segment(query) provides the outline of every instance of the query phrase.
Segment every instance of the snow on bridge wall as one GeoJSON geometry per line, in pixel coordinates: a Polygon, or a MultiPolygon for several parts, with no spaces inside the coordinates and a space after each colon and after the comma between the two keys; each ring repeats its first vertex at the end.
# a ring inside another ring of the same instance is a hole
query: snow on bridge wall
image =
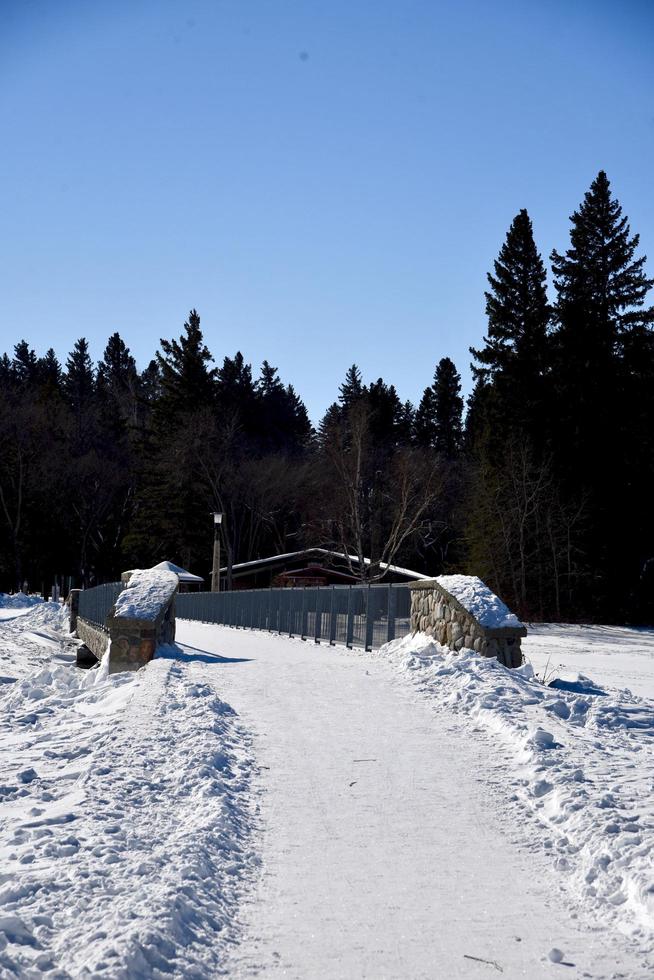
{"type": "Polygon", "coordinates": [[[411,628],[413,632],[423,632],[434,637],[440,644],[456,651],[466,648],[474,650],[484,656],[496,658],[508,667],[518,667],[522,664],[521,638],[527,635],[526,628],[499,598],[476,576],[450,575],[408,584],[411,591],[411,628]]]}
{"type": "Polygon", "coordinates": [[[167,570],[147,569],[122,573],[123,588],[119,585],[100,586],[82,593],[89,600],[82,605],[80,601],[80,590],[72,590],[70,599],[71,627],[100,660],[109,648],[109,672],[138,669],[153,658],[157,647],[175,642],[175,600],[179,584],[178,575],[167,570]]]}
{"type": "Polygon", "coordinates": [[[175,598],[179,585],[179,579],[175,573],[158,569],[146,569],[124,573],[122,579],[126,584],[109,613],[105,622],[110,635],[109,659],[109,673],[137,669],[153,659],[157,647],[175,642],[175,598]]]}

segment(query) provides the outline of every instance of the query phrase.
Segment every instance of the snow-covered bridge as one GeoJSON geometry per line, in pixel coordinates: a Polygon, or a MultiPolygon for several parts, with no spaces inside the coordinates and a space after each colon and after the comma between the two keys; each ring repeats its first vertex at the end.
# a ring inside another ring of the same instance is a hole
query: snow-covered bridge
{"type": "Polygon", "coordinates": [[[652,812],[649,791],[653,779],[651,675],[654,636],[628,631],[536,629],[527,640],[526,654],[544,660],[557,643],[609,671],[609,651],[619,648],[641,681],[644,698],[572,675],[565,689],[535,684],[527,668],[511,671],[468,650],[451,655],[426,638],[403,639],[377,653],[318,645],[286,637],[178,620],[177,642],[137,673],[76,672],[58,609],[44,604],[0,623],[3,819],[0,835],[4,874],[0,898],[0,972],[18,976],[99,977],[423,977],[552,976],[551,949],[562,949],[566,976],[651,976],[653,920],[648,905],[652,812]],[[88,908],[102,910],[90,924],[88,908]]]}

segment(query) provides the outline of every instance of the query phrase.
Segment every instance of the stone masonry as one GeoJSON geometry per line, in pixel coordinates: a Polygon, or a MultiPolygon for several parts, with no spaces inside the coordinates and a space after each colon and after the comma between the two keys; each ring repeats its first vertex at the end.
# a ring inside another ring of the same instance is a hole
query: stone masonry
{"type": "Polygon", "coordinates": [[[456,651],[471,649],[484,656],[496,658],[507,667],[515,668],[522,665],[521,638],[527,635],[527,630],[522,624],[514,626],[491,627],[483,625],[452,595],[435,579],[410,583],[411,595],[411,628],[413,632],[423,632],[433,637],[442,645],[456,651]]]}
{"type": "Polygon", "coordinates": [[[166,575],[171,581],[163,583],[158,601],[148,609],[141,612],[134,610],[134,614],[126,615],[118,609],[118,603],[110,611],[105,623],[110,638],[109,673],[130,670],[136,670],[154,658],[156,649],[160,646],[174,643],[175,635],[175,599],[178,586],[177,576],[169,572],[146,572],[137,572],[141,577],[155,574],[161,582],[166,575]]]}

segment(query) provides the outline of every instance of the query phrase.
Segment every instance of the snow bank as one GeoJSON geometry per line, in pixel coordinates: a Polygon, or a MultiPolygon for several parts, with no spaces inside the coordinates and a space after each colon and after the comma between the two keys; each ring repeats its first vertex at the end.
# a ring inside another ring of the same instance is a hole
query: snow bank
{"type": "Polygon", "coordinates": [[[530,664],[511,670],[465,649],[455,655],[422,633],[391,642],[379,651],[405,679],[416,685],[424,696],[459,715],[465,727],[484,733],[494,741],[498,763],[492,779],[499,778],[515,816],[510,825],[532,825],[535,841],[553,855],[555,867],[570,877],[579,902],[595,914],[616,921],[623,930],[647,935],[650,942],[654,928],[654,802],[651,791],[654,781],[654,703],[622,690],[600,687],[584,676],[548,688],[537,681],[530,664]]]}
{"type": "Polygon", "coordinates": [[[170,571],[159,569],[148,569],[146,570],[134,570],[124,589],[119,595],[114,608],[114,617],[154,621],[173,595],[178,587],[179,581],[177,575],[170,571]]]}
{"type": "Polygon", "coordinates": [[[70,663],[75,661],[75,646],[68,635],[68,618],[66,610],[57,603],[40,602],[26,610],[15,607],[15,615],[10,620],[0,616],[0,696],[7,685],[14,683],[17,679],[40,669],[46,663],[70,663]]]}
{"type": "Polygon", "coordinates": [[[43,597],[32,595],[27,595],[21,591],[12,595],[0,593],[0,608],[26,608],[40,604],[44,602],[43,597]]]}
{"type": "Polygon", "coordinates": [[[457,574],[438,576],[435,581],[459,602],[461,606],[475,618],[479,624],[487,628],[492,629],[524,626],[508,608],[477,576],[461,575],[457,574]]]}
{"type": "MultiPolygon", "coordinates": [[[[51,645],[43,643],[39,667],[0,688],[0,796],[3,818],[0,828],[0,976],[142,978],[220,975],[226,951],[234,941],[236,911],[245,879],[254,874],[257,862],[250,847],[252,812],[248,793],[252,763],[249,742],[232,711],[207,684],[196,682],[191,668],[176,663],[177,648],[168,648],[142,672],[109,675],[102,669],[83,672],[55,662],[51,645]]],[[[12,624],[11,640],[0,627],[0,650],[18,658],[24,645],[20,630],[37,638],[44,625],[27,616],[12,624]]]]}

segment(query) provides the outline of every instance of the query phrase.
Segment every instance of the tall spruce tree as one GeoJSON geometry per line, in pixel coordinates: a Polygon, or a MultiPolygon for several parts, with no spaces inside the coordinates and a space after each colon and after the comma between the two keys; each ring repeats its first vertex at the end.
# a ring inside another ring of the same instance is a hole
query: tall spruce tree
{"type": "Polygon", "coordinates": [[[63,379],[63,387],[66,400],[73,414],[75,431],[73,451],[80,454],[88,450],[94,438],[96,425],[95,402],[95,374],[86,339],[83,337],[77,340],[66,362],[66,372],[63,379]]]}
{"type": "Polygon", "coordinates": [[[22,340],[14,347],[13,372],[14,378],[17,383],[22,386],[31,384],[37,380],[38,368],[38,361],[34,350],[30,348],[26,341],[22,340]]]}
{"type": "Polygon", "coordinates": [[[96,382],[98,396],[105,419],[105,424],[122,429],[128,421],[135,423],[137,418],[139,380],[135,360],[117,331],[110,336],[98,366],[96,382]]]}
{"type": "Polygon", "coordinates": [[[339,387],[339,402],[344,411],[348,412],[353,405],[362,397],[364,390],[361,373],[357,365],[353,364],[348,370],[344,381],[339,387]]]}
{"type": "Polygon", "coordinates": [[[39,358],[37,368],[38,380],[44,391],[50,394],[60,393],[62,379],[62,372],[60,363],[53,349],[49,348],[43,357],[39,358]]]}
{"type": "Polygon", "coordinates": [[[167,557],[187,567],[206,552],[206,525],[198,519],[198,513],[206,513],[210,507],[200,491],[201,482],[197,457],[192,437],[215,407],[216,369],[210,366],[213,357],[204,342],[198,312],[192,308],[179,339],[160,340],[161,351],[157,353],[158,378],[150,365],[148,382],[155,397],[148,431],[144,437],[142,460],[148,462],[141,475],[134,522],[124,544],[131,561],[140,556],[151,562],[167,557]]]}
{"type": "Polygon", "coordinates": [[[534,240],[531,218],[523,208],[513,220],[494,266],[494,273],[487,276],[490,288],[485,294],[488,331],[481,349],[470,348],[476,363],[472,365],[473,375],[479,381],[493,385],[495,397],[492,401],[496,411],[493,426],[500,441],[506,438],[508,431],[520,430],[538,444],[543,442],[543,418],[547,410],[547,394],[546,383],[549,361],[548,327],[551,316],[546,290],[546,271],[534,240]]]}
{"type": "Polygon", "coordinates": [[[196,310],[192,309],[187,320],[184,324],[184,331],[178,340],[160,340],[161,352],[156,355],[160,376],[161,393],[157,405],[157,413],[171,420],[179,413],[183,414],[212,404],[214,398],[216,369],[208,366],[212,360],[212,356],[205,344],[200,326],[200,318],[196,310]]]}
{"type": "Polygon", "coordinates": [[[632,234],[619,202],[613,197],[606,174],[601,170],[571,218],[570,247],[564,254],[554,251],[551,256],[556,292],[555,316],[556,436],[553,443],[558,471],[571,493],[583,494],[588,502],[588,528],[584,546],[593,574],[587,576],[586,603],[591,615],[607,614],[620,619],[626,614],[624,602],[625,582],[630,581],[633,588],[647,551],[654,546],[651,531],[643,536],[643,528],[652,526],[645,516],[641,489],[643,478],[642,450],[624,451],[632,443],[635,419],[639,419],[644,439],[651,425],[645,385],[636,380],[644,365],[636,368],[633,357],[634,349],[647,359],[652,353],[647,333],[654,320],[654,308],[644,305],[654,281],[645,274],[645,256],[636,257],[640,237],[632,234]]]}
{"type": "Polygon", "coordinates": [[[460,453],[462,442],[462,424],[463,402],[461,395],[461,379],[453,361],[445,356],[439,362],[436,368],[433,387],[434,393],[434,407],[435,429],[434,448],[448,460],[456,458],[460,453]]]}
{"type": "Polygon", "coordinates": [[[533,608],[533,596],[540,588],[535,570],[542,566],[547,540],[521,515],[522,534],[516,547],[509,533],[502,538],[501,521],[494,509],[497,490],[506,489],[508,477],[515,492],[514,497],[506,495],[506,512],[521,513],[512,503],[536,492],[537,480],[518,479],[526,473],[526,460],[537,474],[542,468],[530,461],[542,459],[549,437],[549,413],[551,377],[549,328],[551,313],[547,298],[545,269],[534,240],[532,224],[527,211],[523,209],[514,217],[488,280],[489,288],[485,295],[488,329],[484,348],[471,350],[475,363],[471,366],[476,383],[470,399],[466,427],[466,443],[470,453],[472,476],[467,482],[467,500],[462,512],[463,532],[467,545],[471,572],[478,568],[480,555],[496,555],[498,540],[506,542],[506,575],[498,561],[492,564],[491,584],[497,589],[513,595],[523,612],[533,608]],[[518,589],[512,583],[512,571],[518,566],[527,570],[518,589]]]}
{"type": "Polygon", "coordinates": [[[436,397],[433,384],[424,390],[424,391],[414,417],[413,432],[413,438],[416,445],[425,448],[434,448],[436,437],[436,397]]]}

